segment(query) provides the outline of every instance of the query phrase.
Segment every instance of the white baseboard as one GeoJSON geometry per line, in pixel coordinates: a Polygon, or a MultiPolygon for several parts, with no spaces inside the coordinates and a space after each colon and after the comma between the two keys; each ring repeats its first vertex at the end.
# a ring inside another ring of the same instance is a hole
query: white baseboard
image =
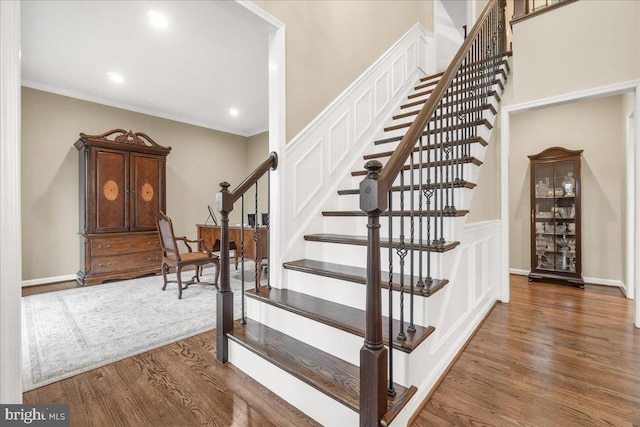
{"type": "Polygon", "coordinates": [[[22,287],[26,287],[46,284],[50,284],[60,282],[75,280],[77,275],[73,274],[70,274],[68,275],[42,278],[36,279],[24,280],[20,283],[22,287]]]}
{"type": "MultiPolygon", "coordinates": [[[[622,281],[618,280],[607,279],[590,277],[583,277],[584,282],[590,284],[609,286],[618,287],[622,289],[626,296],[626,289],[627,291],[626,285],[622,281]]],[[[531,270],[527,270],[510,268],[509,270],[510,274],[521,275],[529,275],[530,271],[531,270]]]]}

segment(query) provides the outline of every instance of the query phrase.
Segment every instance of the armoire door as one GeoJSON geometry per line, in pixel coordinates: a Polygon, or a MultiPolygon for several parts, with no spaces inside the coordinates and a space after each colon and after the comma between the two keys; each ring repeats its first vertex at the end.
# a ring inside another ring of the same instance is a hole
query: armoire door
{"type": "Polygon", "coordinates": [[[93,227],[94,232],[123,232],[129,229],[128,207],[129,199],[127,184],[128,180],[128,153],[120,151],[104,149],[96,149],[94,158],[96,175],[95,190],[94,197],[90,198],[94,204],[95,214],[92,219],[96,221],[93,227]]]}
{"type": "Polygon", "coordinates": [[[163,181],[164,171],[164,157],[155,156],[151,156],[135,153],[131,153],[131,218],[130,231],[137,231],[156,230],[155,219],[159,210],[165,211],[164,190],[164,185],[163,181]]]}

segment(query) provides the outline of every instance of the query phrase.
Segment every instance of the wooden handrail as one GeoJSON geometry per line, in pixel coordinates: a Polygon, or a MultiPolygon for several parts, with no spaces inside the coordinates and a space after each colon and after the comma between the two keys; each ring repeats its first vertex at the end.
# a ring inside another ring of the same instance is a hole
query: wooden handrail
{"type": "Polygon", "coordinates": [[[271,152],[268,158],[264,161],[243,181],[230,193],[233,195],[231,199],[233,203],[236,201],[264,175],[267,171],[272,170],[276,170],[278,162],[277,152],[271,152]]]}
{"type": "MultiPolygon", "coordinates": [[[[416,118],[401,141],[391,157],[382,170],[380,176],[381,183],[377,189],[385,193],[389,191],[417,143],[421,135],[429,120],[433,115],[445,94],[447,89],[455,77],[465,57],[471,48],[476,37],[479,33],[485,20],[490,14],[495,3],[503,0],[491,0],[487,5],[478,19],[454,58],[434,89],[431,95],[418,114],[416,118]]],[[[387,206],[383,206],[381,211],[385,210],[387,206]]]]}
{"type": "MultiPolygon", "coordinates": [[[[217,339],[216,350],[216,357],[219,362],[226,363],[228,359],[228,339],[227,335],[233,328],[233,293],[230,287],[229,252],[229,214],[233,209],[234,203],[264,175],[270,170],[276,170],[279,158],[275,152],[271,152],[268,158],[263,162],[244,180],[230,193],[229,189],[230,185],[227,181],[220,183],[221,190],[216,197],[216,206],[221,215],[220,260],[220,284],[216,301],[217,312],[216,317],[217,339]]],[[[259,282],[256,277],[256,285],[259,282]]]]}

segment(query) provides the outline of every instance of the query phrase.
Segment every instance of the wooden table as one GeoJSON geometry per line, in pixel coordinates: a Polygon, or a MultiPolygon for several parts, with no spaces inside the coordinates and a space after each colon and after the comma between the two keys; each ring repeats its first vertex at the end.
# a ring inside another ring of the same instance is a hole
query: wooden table
{"type": "MultiPolygon", "coordinates": [[[[258,271],[261,271],[262,260],[267,259],[268,237],[268,229],[264,226],[259,226],[257,244],[254,240],[255,229],[246,225],[244,228],[244,258],[250,260],[256,261],[256,247],[257,249],[257,263],[258,271]]],[[[204,240],[205,247],[211,251],[216,240],[221,238],[221,226],[197,224],[197,238],[204,240]]],[[[229,225],[229,241],[235,243],[237,248],[235,255],[237,268],[237,260],[240,255],[242,242],[242,230],[240,225],[229,225]]]]}

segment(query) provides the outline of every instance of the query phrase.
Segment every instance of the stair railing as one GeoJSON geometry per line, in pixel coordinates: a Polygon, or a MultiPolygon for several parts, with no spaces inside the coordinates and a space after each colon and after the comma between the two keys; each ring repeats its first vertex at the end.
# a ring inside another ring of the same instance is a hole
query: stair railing
{"type": "MultiPolygon", "coordinates": [[[[233,294],[230,284],[230,270],[229,266],[230,260],[229,253],[230,249],[229,220],[229,213],[233,210],[235,202],[241,199],[241,241],[240,254],[242,258],[241,284],[242,314],[242,322],[245,323],[244,292],[244,257],[245,253],[244,224],[244,194],[253,187],[255,188],[254,203],[254,230],[253,237],[255,248],[255,291],[259,292],[260,277],[261,273],[258,268],[259,240],[266,237],[268,243],[270,239],[270,227],[269,214],[270,202],[268,202],[268,210],[265,227],[261,229],[258,225],[258,180],[268,173],[268,187],[270,187],[270,172],[277,168],[278,160],[277,153],[271,152],[268,158],[264,161],[243,181],[232,191],[229,191],[230,184],[226,182],[220,183],[221,190],[216,197],[216,206],[221,215],[220,262],[220,282],[217,294],[216,309],[216,357],[219,362],[226,363],[228,359],[228,339],[227,334],[233,330],[233,319],[234,313],[233,294]],[[259,235],[266,231],[267,236],[259,235]]],[[[267,188],[268,200],[270,200],[270,188],[267,188]]],[[[269,272],[266,286],[270,287],[269,272]]],[[[267,260],[269,255],[267,250],[267,260]]]]}
{"type": "Polygon", "coordinates": [[[506,0],[490,0],[451,63],[438,82],[384,167],[378,160],[370,160],[365,165],[368,174],[360,184],[360,207],[367,215],[367,236],[366,327],[364,344],[360,352],[360,426],[375,426],[386,423],[382,416],[387,412],[388,397],[395,396],[393,377],[393,341],[405,341],[415,332],[413,299],[416,291],[428,296],[436,284],[436,279],[432,278],[431,252],[443,252],[447,247],[444,232],[444,218],[457,215],[455,190],[466,185],[464,165],[474,160],[471,155],[471,143],[477,140],[477,127],[484,122],[484,113],[491,95],[495,77],[506,50],[505,20],[504,13],[506,0]],[[381,285],[381,256],[380,217],[385,211],[388,219],[388,241],[384,243],[389,252],[388,295],[388,348],[384,346],[381,285]],[[399,290],[399,327],[394,328],[394,290],[399,290]],[[405,328],[405,292],[409,293],[409,322],[405,328]],[[393,209],[393,193],[398,192],[399,209],[393,209]],[[399,219],[398,236],[394,235],[394,220],[399,219]],[[404,211],[408,196],[410,212],[404,211]],[[405,171],[411,175],[406,186],[405,171]],[[409,220],[409,237],[404,225],[409,220]],[[400,270],[396,276],[393,272],[394,265],[400,270]],[[417,216],[418,225],[417,242],[415,229],[417,216]],[[393,186],[399,179],[399,186],[393,186]],[[410,254],[408,264],[406,258],[410,254]]]}

